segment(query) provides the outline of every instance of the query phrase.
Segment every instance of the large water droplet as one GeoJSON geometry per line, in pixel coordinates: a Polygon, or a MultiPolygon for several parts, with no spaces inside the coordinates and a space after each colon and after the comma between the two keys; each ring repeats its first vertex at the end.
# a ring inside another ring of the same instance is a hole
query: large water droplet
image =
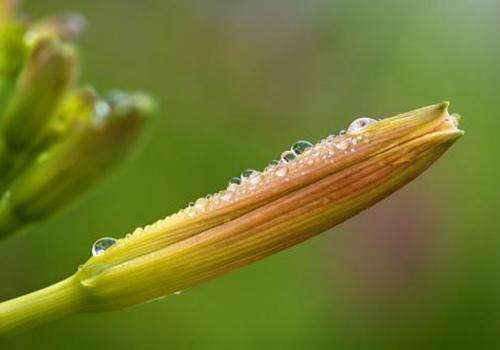
{"type": "Polygon", "coordinates": [[[291,150],[295,155],[299,155],[305,152],[307,149],[312,147],[314,145],[308,141],[302,140],[299,141],[295,142],[291,148],[291,150]]]}
{"type": "Polygon", "coordinates": [[[110,237],[99,238],[93,245],[92,248],[92,256],[96,256],[100,254],[116,243],[116,239],[110,237]]]}
{"type": "Polygon", "coordinates": [[[356,132],[366,127],[366,126],[376,122],[376,120],[371,118],[363,117],[365,118],[359,118],[353,121],[350,125],[348,129],[349,132],[356,132]]]}
{"type": "Polygon", "coordinates": [[[296,157],[296,155],[291,151],[286,151],[282,153],[281,158],[282,161],[288,163],[295,159],[296,157]]]}

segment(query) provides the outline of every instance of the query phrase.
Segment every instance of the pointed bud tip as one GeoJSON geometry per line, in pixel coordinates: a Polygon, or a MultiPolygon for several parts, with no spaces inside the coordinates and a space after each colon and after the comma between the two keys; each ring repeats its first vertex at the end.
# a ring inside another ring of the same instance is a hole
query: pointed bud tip
{"type": "Polygon", "coordinates": [[[447,110],[450,104],[450,102],[448,101],[444,101],[442,102],[437,105],[438,107],[439,108],[443,110],[447,110]]]}

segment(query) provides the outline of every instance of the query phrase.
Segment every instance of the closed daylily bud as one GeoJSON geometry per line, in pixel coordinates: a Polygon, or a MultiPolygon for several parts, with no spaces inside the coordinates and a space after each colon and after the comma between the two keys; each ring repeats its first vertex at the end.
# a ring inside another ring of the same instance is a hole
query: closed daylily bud
{"type": "Polygon", "coordinates": [[[48,288],[0,304],[0,333],[78,312],[96,312],[121,308],[149,301],[189,288],[287,248],[314,236],[342,222],[386,197],[418,176],[445,152],[463,133],[458,127],[457,118],[447,112],[447,102],[378,121],[368,118],[357,119],[349,127],[345,134],[329,137],[314,146],[305,141],[300,141],[283,154],[281,161],[274,162],[262,172],[250,170],[244,171],[241,178],[232,179],[226,189],[208,197],[201,198],[185,209],[121,239],[103,238],[94,244],[92,257],[71,277],[48,288]]]}
{"type": "Polygon", "coordinates": [[[50,38],[41,38],[35,42],[24,67],[16,83],[15,89],[6,108],[5,114],[2,120],[5,146],[11,153],[17,153],[23,151],[32,146],[48,123],[58,104],[75,78],[76,68],[75,53],[71,46],[62,43],[56,39],[50,38]]]}
{"type": "Polygon", "coordinates": [[[62,101],[60,106],[49,121],[45,129],[41,131],[40,136],[32,153],[42,153],[50,148],[52,145],[63,142],[64,139],[70,137],[74,131],[79,129],[83,125],[91,125],[90,119],[95,111],[95,104],[98,98],[95,90],[91,87],[85,87],[67,94],[66,98],[62,101]]]}
{"type": "Polygon", "coordinates": [[[0,77],[5,78],[11,78],[19,73],[27,53],[28,48],[24,41],[24,37],[26,30],[26,26],[21,23],[17,23],[13,22],[0,26],[0,77]]]}
{"type": "Polygon", "coordinates": [[[30,39],[38,36],[55,35],[58,37],[66,39],[71,39],[77,36],[85,30],[86,26],[85,18],[79,14],[75,13],[69,13],[61,16],[46,18],[36,22],[31,25],[29,35],[30,39]]]}
{"type": "Polygon", "coordinates": [[[15,82],[23,64],[24,64],[28,49],[27,45],[25,44],[24,37],[26,29],[25,25],[18,23],[8,23],[0,26],[0,122],[5,110],[5,106],[12,92],[15,82]]]}
{"type": "Polygon", "coordinates": [[[0,234],[12,233],[15,229],[33,221],[41,219],[51,214],[97,182],[101,178],[122,159],[136,139],[145,121],[152,111],[153,103],[150,98],[140,94],[132,95],[123,94],[115,95],[107,101],[97,100],[90,90],[83,90],[71,96],[54,119],[50,129],[51,133],[45,135],[52,143],[60,137],[60,141],[47,151],[43,153],[13,181],[3,198],[3,208],[0,204],[0,234]]]}

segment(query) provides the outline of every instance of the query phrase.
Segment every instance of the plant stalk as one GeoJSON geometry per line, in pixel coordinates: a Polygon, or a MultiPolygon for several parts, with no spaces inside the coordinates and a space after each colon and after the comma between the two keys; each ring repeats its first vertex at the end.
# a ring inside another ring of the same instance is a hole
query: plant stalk
{"type": "Polygon", "coordinates": [[[40,290],[2,303],[0,303],[0,337],[18,332],[24,329],[33,327],[39,324],[75,313],[79,311],[82,305],[83,295],[78,280],[72,276],[50,286],[40,290]]]}

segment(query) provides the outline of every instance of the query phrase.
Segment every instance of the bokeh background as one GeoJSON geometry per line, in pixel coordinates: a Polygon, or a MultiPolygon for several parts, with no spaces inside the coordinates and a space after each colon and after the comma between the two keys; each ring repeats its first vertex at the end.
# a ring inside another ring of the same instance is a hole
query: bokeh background
{"type": "Polygon", "coordinates": [[[101,91],[113,88],[147,91],[156,96],[162,108],[137,154],[103,183],[58,215],[0,243],[0,301],[46,286],[66,276],[89,257],[91,242],[102,236],[119,236],[174,212],[196,197],[224,188],[228,178],[247,168],[262,168],[298,138],[314,141],[343,128],[356,116],[385,116],[449,99],[452,111],[462,114],[466,136],[429,171],[400,192],[344,224],[301,245],[174,297],[117,312],[79,315],[47,325],[0,343],[2,349],[439,349],[500,349],[500,217],[499,160],[500,148],[498,102],[500,87],[500,50],[499,29],[500,3],[496,0],[351,1],[347,0],[105,0],[24,0],[22,9],[37,18],[70,10],[82,13],[89,21],[88,31],[79,41],[83,63],[82,82],[93,84],[101,91]]]}

